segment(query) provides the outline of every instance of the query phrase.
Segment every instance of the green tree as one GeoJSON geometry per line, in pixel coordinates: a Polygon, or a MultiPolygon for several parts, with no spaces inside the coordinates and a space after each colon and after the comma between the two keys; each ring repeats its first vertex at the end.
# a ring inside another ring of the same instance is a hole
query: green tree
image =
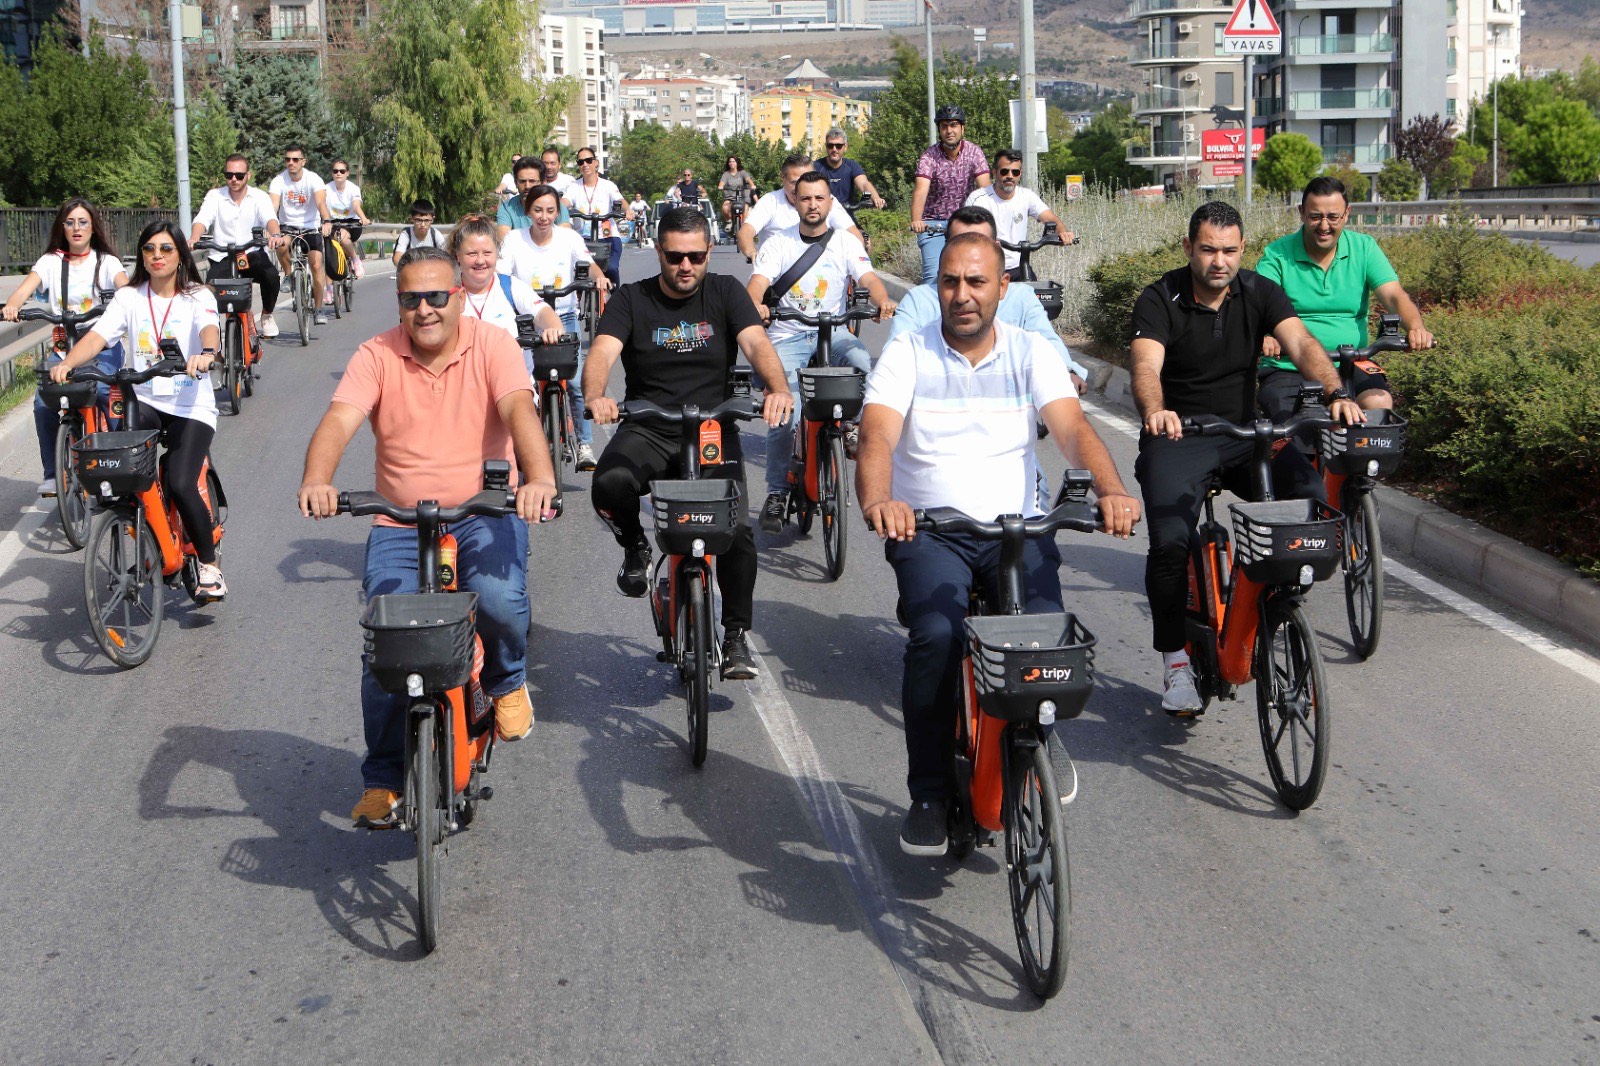
{"type": "Polygon", "coordinates": [[[760,190],[769,191],[781,184],[781,163],[790,151],[783,143],[759,138],[752,132],[746,131],[733,135],[712,151],[714,169],[707,172],[711,179],[710,186],[714,193],[715,180],[719,179],[729,154],[737,156],[760,190]]]}
{"type": "Polygon", "coordinates": [[[1572,81],[1572,95],[1586,104],[1596,115],[1600,117],[1600,64],[1593,56],[1584,58],[1577,74],[1572,81]]]}
{"type": "Polygon", "coordinates": [[[1267,140],[1255,165],[1254,174],[1256,183],[1265,190],[1287,196],[1300,190],[1323,169],[1322,151],[1304,135],[1286,132],[1275,134],[1267,140]]]}
{"type": "Polygon", "coordinates": [[[1517,184],[1531,184],[1593,181],[1600,172],[1600,122],[1586,104],[1576,99],[1556,99],[1536,106],[1513,132],[1507,142],[1514,165],[1511,178],[1517,184]]]}
{"type": "Polygon", "coordinates": [[[197,210],[205,190],[222,183],[222,173],[226,157],[238,150],[239,134],[220,95],[214,89],[207,89],[191,103],[189,110],[189,168],[193,208],[197,210]]]}
{"type": "Polygon", "coordinates": [[[1050,151],[1040,157],[1041,184],[1062,185],[1069,174],[1083,174],[1086,185],[1117,189],[1145,185],[1153,179],[1149,169],[1128,164],[1126,154],[1129,144],[1137,142],[1144,134],[1144,127],[1135,120],[1129,102],[1118,101],[1096,114],[1089,127],[1071,138],[1055,142],[1050,151]]]}
{"type": "Polygon", "coordinates": [[[1384,165],[1377,176],[1377,186],[1380,194],[1385,201],[1396,202],[1413,201],[1419,196],[1422,186],[1422,176],[1415,166],[1408,161],[1398,158],[1390,158],[1384,165]]]}
{"type": "Polygon", "coordinates": [[[1427,182],[1431,194],[1442,191],[1441,182],[1454,156],[1455,138],[1447,121],[1437,114],[1429,116],[1415,116],[1396,134],[1394,144],[1396,157],[1411,163],[1427,182]]]}
{"type": "Polygon", "coordinates": [[[1452,155],[1448,163],[1443,167],[1431,193],[1436,199],[1441,193],[1453,192],[1470,185],[1479,169],[1487,163],[1489,150],[1474,144],[1465,138],[1458,138],[1454,143],[1452,155]]]}
{"type": "MultiPolygon", "coordinates": [[[[240,53],[236,66],[223,72],[220,88],[230,126],[237,132],[237,149],[248,157],[257,182],[262,185],[283,169],[282,156],[287,145],[298,143],[305,147],[309,168],[321,174],[342,149],[341,138],[330,111],[329,102],[313,65],[299,57],[258,53],[240,53]]],[[[204,174],[207,184],[219,182],[220,160],[204,174]]]]}
{"type": "Polygon", "coordinates": [[[1322,175],[1338,179],[1345,185],[1349,202],[1358,203],[1367,201],[1370,196],[1371,183],[1367,175],[1355,169],[1353,165],[1342,162],[1325,167],[1322,175]]]}
{"type": "Polygon", "coordinates": [[[609,170],[613,179],[627,192],[642,191],[650,203],[663,197],[685,167],[692,168],[703,186],[714,187],[721,165],[715,162],[718,152],[703,134],[691,128],[667,127],[654,123],[641,123],[628,130],[612,147],[609,170]]]}

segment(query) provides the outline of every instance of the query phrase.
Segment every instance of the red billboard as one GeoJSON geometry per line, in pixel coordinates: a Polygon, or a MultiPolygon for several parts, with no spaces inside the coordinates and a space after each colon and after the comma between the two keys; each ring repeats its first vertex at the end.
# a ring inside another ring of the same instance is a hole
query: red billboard
{"type": "MultiPolygon", "coordinates": [[[[1245,131],[1240,129],[1201,130],[1202,159],[1207,162],[1242,163],[1245,131]]],[[[1266,139],[1265,129],[1254,127],[1251,131],[1251,159],[1258,158],[1266,139]]]]}

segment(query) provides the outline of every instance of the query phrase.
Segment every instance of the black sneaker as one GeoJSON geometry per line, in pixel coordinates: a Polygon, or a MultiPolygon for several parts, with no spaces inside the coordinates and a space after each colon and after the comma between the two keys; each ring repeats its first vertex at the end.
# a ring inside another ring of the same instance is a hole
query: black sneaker
{"type": "Polygon", "coordinates": [[[775,492],[769,494],[761,512],[759,523],[763,531],[770,534],[777,534],[781,532],[786,518],[788,509],[788,492],[775,492]]]}
{"type": "Polygon", "coordinates": [[[904,821],[900,837],[901,850],[908,855],[928,857],[944,856],[948,849],[948,804],[942,800],[914,801],[904,821]]]}
{"type": "Polygon", "coordinates": [[[758,671],[748,644],[746,631],[741,629],[728,629],[722,649],[721,677],[725,680],[750,680],[757,676],[758,671]]]}
{"type": "Polygon", "coordinates": [[[649,544],[641,540],[634,548],[626,550],[623,563],[617,574],[617,586],[624,595],[636,598],[644,596],[647,589],[648,575],[652,554],[649,544]]]}

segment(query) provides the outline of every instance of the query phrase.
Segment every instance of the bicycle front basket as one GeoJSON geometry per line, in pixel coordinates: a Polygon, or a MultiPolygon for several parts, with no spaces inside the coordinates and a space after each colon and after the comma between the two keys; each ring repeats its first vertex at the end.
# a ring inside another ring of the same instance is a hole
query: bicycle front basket
{"type": "Polygon", "coordinates": [[[89,381],[71,381],[60,384],[41,379],[38,391],[41,400],[46,408],[57,412],[90,406],[95,403],[97,383],[89,381]]]}
{"type": "Polygon", "coordinates": [[[1094,687],[1093,650],[1096,639],[1071,613],[971,616],[966,621],[977,700],[984,713],[1003,720],[1037,722],[1042,701],[1054,702],[1057,720],[1079,716],[1094,687]]]}
{"type": "Polygon", "coordinates": [[[210,284],[215,293],[219,313],[246,313],[250,311],[252,303],[252,282],[250,278],[241,278],[219,279],[210,284]]]}
{"type": "Polygon", "coordinates": [[[703,541],[705,555],[723,554],[732,548],[737,532],[742,509],[742,493],[738,482],[727,477],[697,480],[658,480],[651,483],[651,488],[657,543],[664,554],[692,555],[695,540],[703,541]]]}
{"type": "Polygon", "coordinates": [[[1342,542],[1342,513],[1315,500],[1281,500],[1277,501],[1231,504],[1236,546],[1236,561],[1247,577],[1263,585],[1306,585],[1312,582],[1304,579],[1308,567],[1312,581],[1326,580],[1338,567],[1342,542]]]}
{"type": "Polygon", "coordinates": [[[1390,475],[1398,466],[1404,452],[1407,421],[1392,410],[1376,409],[1363,412],[1366,420],[1364,425],[1352,426],[1339,425],[1320,430],[1320,450],[1324,460],[1334,471],[1348,474],[1363,474],[1376,477],[1390,475]]]}
{"type": "Polygon", "coordinates": [[[611,254],[611,245],[609,239],[586,240],[587,247],[600,272],[604,272],[610,262],[611,254]]]}
{"type": "Polygon", "coordinates": [[[1061,314],[1063,307],[1063,290],[1061,285],[1055,281],[1032,280],[1025,283],[1032,289],[1039,300],[1049,320],[1053,321],[1061,314]]]}
{"type": "Polygon", "coordinates": [[[847,421],[853,420],[859,416],[864,403],[866,375],[855,367],[826,367],[822,368],[803,368],[797,371],[804,419],[815,421],[831,421],[837,417],[847,421]],[[840,413],[834,414],[836,406],[840,413]]]}
{"type": "Polygon", "coordinates": [[[532,345],[527,349],[532,355],[534,381],[570,380],[577,375],[579,356],[579,341],[575,339],[555,344],[532,345]]]}
{"type": "Polygon", "coordinates": [[[74,445],[74,459],[81,486],[96,499],[107,500],[140,494],[152,486],[156,478],[159,432],[155,430],[93,433],[74,445]]]}
{"type": "Polygon", "coordinates": [[[385,691],[405,695],[407,675],[420,674],[425,691],[439,692],[464,684],[470,675],[473,658],[473,642],[477,593],[434,593],[430,594],[397,594],[374,596],[360,622],[366,631],[365,658],[374,678],[385,691]]]}

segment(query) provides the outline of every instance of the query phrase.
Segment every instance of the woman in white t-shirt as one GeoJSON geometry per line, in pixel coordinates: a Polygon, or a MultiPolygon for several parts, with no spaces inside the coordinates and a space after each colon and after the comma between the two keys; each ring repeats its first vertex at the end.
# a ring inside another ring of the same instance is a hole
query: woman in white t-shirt
{"type": "MultiPolygon", "coordinates": [[[[500,326],[513,336],[517,336],[516,318],[520,315],[535,315],[543,341],[554,343],[564,332],[559,316],[526,282],[498,272],[498,253],[495,222],[483,215],[469,214],[458,221],[450,237],[449,250],[459,265],[465,303],[463,315],[500,326]]],[[[532,369],[531,354],[524,350],[524,356],[531,375],[532,369]]]]}
{"type": "MultiPolygon", "coordinates": [[[[101,295],[126,285],[129,281],[96,209],[88,200],[76,197],[65,201],[55,216],[45,254],[36,262],[0,312],[0,318],[14,323],[23,304],[37,293],[53,313],[83,314],[101,302],[101,295]]],[[[56,496],[56,440],[59,424],[59,412],[36,397],[33,409],[44,477],[37,490],[44,497],[56,496]]],[[[99,361],[100,369],[109,374],[121,365],[121,349],[108,349],[99,361]]],[[[110,388],[101,386],[102,404],[110,388]]]]}
{"type": "MultiPolygon", "coordinates": [[[[560,211],[560,196],[552,186],[542,185],[528,190],[523,199],[524,210],[531,220],[528,227],[509,231],[500,247],[500,271],[525,282],[535,290],[545,287],[561,288],[571,283],[579,263],[587,263],[601,293],[610,291],[610,281],[599,272],[583,238],[573,230],[555,225],[560,211]]],[[[584,405],[581,384],[584,351],[580,345],[579,374],[569,382],[578,448],[577,471],[589,471],[596,467],[592,446],[592,424],[582,413],[584,405]]],[[[565,332],[580,334],[576,293],[557,298],[555,307],[565,332]]]]}
{"type": "Polygon", "coordinates": [[[361,224],[347,227],[336,227],[335,234],[341,234],[340,243],[345,250],[354,278],[359,279],[364,275],[358,245],[364,226],[370,224],[370,219],[365,215],[362,203],[362,193],[359,185],[349,179],[350,167],[344,159],[334,160],[331,170],[332,180],[325,188],[326,202],[331,218],[357,218],[361,224]]]}
{"type": "Polygon", "coordinates": [[[200,563],[195,598],[199,603],[223,600],[227,590],[218,563],[210,511],[201,495],[200,478],[216,430],[217,404],[207,375],[219,341],[217,301],[196,266],[189,246],[173,222],[157,221],[146,226],[139,239],[140,257],[129,286],[120,289],[100,318],[51,373],[52,381],[66,381],[72,369],[94,360],[109,344],[124,340],[125,366],[142,371],[160,360],[159,340],[173,338],[186,359],[186,377],[158,377],[134,387],[142,428],[160,428],[166,433],[165,490],[175,506],[200,563]]]}

